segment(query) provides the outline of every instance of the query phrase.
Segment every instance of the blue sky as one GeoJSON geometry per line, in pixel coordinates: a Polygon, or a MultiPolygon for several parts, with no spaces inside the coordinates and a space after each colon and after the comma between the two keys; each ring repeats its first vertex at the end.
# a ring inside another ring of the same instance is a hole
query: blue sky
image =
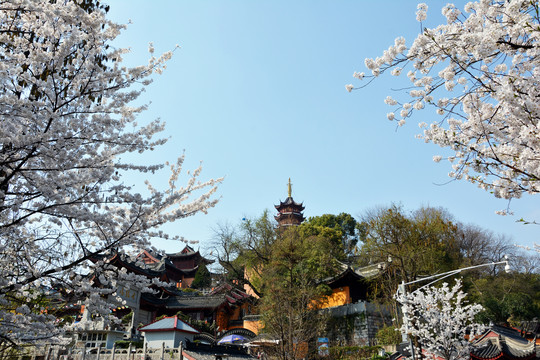
{"type": "MultiPolygon", "coordinates": [[[[185,150],[187,167],[194,168],[203,160],[202,178],[226,177],[218,192],[219,204],[208,213],[181,220],[165,229],[189,240],[198,240],[202,252],[209,253],[215,228],[221,223],[237,224],[244,217],[256,217],[266,209],[275,212],[273,205],[287,197],[287,180],[291,177],[294,200],[305,203],[305,217],[346,212],[358,217],[373,207],[400,203],[408,211],[423,206],[445,207],[460,222],[476,224],[491,231],[509,236],[516,243],[530,245],[538,241],[538,226],[516,223],[516,219],[540,220],[540,212],[533,197],[526,197],[509,204],[516,216],[500,217],[494,211],[506,208],[508,204],[466,182],[448,182],[449,163],[433,163],[432,156],[441,153],[438,147],[413,138],[420,130],[416,124],[420,121],[431,122],[437,115],[429,110],[399,129],[385,118],[389,108],[383,101],[397,85],[390,76],[383,76],[366,88],[348,93],[344,86],[355,81],[352,77],[353,71],[365,71],[364,58],[378,56],[400,35],[410,44],[421,27],[415,19],[416,1],[186,1],[109,0],[110,8],[109,17],[119,23],[132,22],[116,42],[114,46],[131,48],[126,65],[146,64],[148,43],[153,41],[157,54],[179,46],[163,75],[157,76],[141,100],[150,103],[149,110],[140,116],[140,123],[160,118],[168,124],[164,136],[171,138],[166,145],[137,159],[146,163],[173,160],[185,150]]],[[[440,12],[444,1],[429,1],[427,27],[443,22],[440,12]]],[[[168,251],[177,251],[184,245],[168,241],[154,244],[168,251]]],[[[128,179],[138,184],[145,179],[128,179]]]]}

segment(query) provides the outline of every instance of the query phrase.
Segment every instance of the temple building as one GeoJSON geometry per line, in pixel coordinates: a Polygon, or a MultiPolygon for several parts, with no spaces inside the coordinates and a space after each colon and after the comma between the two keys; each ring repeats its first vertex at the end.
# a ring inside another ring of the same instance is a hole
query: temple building
{"type": "Polygon", "coordinates": [[[214,261],[203,257],[198,250],[196,251],[187,245],[179,252],[162,255],[146,250],[142,252],[139,256],[148,267],[155,267],[166,270],[165,271],[167,278],[162,281],[176,282],[178,288],[186,288],[190,287],[193,281],[200,264],[202,263],[206,265],[212,264],[214,261]]]}
{"type": "Polygon", "coordinates": [[[354,271],[351,267],[347,266],[342,272],[332,277],[323,280],[322,282],[329,286],[332,291],[331,295],[326,296],[324,300],[319,304],[320,308],[329,308],[347,305],[357,303],[361,301],[367,301],[368,288],[366,278],[354,271]]]}
{"type": "MultiPolygon", "coordinates": [[[[117,294],[124,301],[124,305],[112,310],[116,317],[130,319],[130,324],[111,328],[103,322],[97,321],[86,312],[74,332],[78,346],[96,347],[100,345],[109,347],[119,338],[137,338],[140,329],[152,332],[151,324],[157,324],[156,319],[165,316],[168,321],[178,315],[198,330],[201,334],[193,334],[193,340],[205,341],[211,343],[219,337],[231,334],[252,338],[259,334],[263,326],[258,312],[259,296],[247,283],[242,289],[238,283],[216,283],[203,290],[190,289],[198,269],[213,262],[201,255],[199,251],[186,245],[181,251],[173,253],[161,253],[151,250],[142,251],[136,258],[115,254],[107,259],[110,264],[134,274],[143,275],[150,279],[158,279],[163,283],[152,286],[153,292],[142,292],[127,284],[118,284],[117,294]]],[[[362,345],[374,345],[376,332],[387,320],[390,315],[385,307],[370,303],[367,296],[368,290],[367,275],[344,264],[341,272],[321,281],[331,289],[332,293],[312,304],[333,318],[327,334],[330,341],[362,345]]],[[[292,185],[289,177],[288,186],[288,197],[275,206],[278,213],[275,217],[278,229],[285,229],[302,224],[305,219],[303,203],[296,203],[292,196],[292,185]]],[[[244,275],[248,280],[257,274],[249,268],[244,270],[244,275]]],[[[481,357],[474,360],[486,360],[481,357]]]]}
{"type": "MultiPolygon", "coordinates": [[[[124,306],[111,310],[119,319],[132,313],[130,323],[112,328],[99,318],[93,319],[83,305],[80,309],[83,318],[74,327],[73,333],[79,347],[95,347],[99,345],[110,348],[115,341],[136,336],[138,326],[152,323],[159,316],[174,317],[180,312],[193,320],[217,325],[215,329],[216,334],[236,333],[253,337],[258,330],[259,323],[250,320],[256,298],[229,284],[223,284],[213,288],[208,288],[203,291],[194,291],[190,289],[196,273],[202,264],[207,265],[213,262],[203,256],[192,248],[186,245],[181,251],[174,253],[157,253],[151,250],[144,250],[134,259],[118,253],[107,259],[108,263],[120,269],[152,279],[158,279],[167,285],[152,285],[153,292],[142,292],[126,284],[118,284],[117,294],[124,302],[124,306]]],[[[99,278],[93,278],[94,285],[99,286],[99,278]]]]}
{"type": "Polygon", "coordinates": [[[288,188],[288,195],[287,199],[283,202],[280,201],[280,205],[274,205],[278,213],[275,217],[279,227],[296,226],[300,225],[305,219],[302,213],[304,209],[303,203],[298,203],[293,200],[292,195],[292,185],[289,177],[288,188]]]}

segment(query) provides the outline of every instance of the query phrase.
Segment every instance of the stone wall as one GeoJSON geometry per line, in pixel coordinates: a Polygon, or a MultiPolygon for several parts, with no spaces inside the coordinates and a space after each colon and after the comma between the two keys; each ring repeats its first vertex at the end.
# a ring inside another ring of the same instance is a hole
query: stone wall
{"type": "Polygon", "coordinates": [[[328,336],[332,345],[344,345],[370,346],[377,345],[376,334],[379,328],[383,327],[386,319],[387,324],[391,319],[390,313],[385,306],[362,301],[355,303],[326,309],[330,316],[328,331],[328,336]]]}

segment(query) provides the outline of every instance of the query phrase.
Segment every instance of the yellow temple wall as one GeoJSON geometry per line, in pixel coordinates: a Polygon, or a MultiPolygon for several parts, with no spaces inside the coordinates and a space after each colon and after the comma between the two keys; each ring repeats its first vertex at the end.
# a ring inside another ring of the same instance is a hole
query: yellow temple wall
{"type": "Polygon", "coordinates": [[[333,293],[321,301],[319,305],[320,308],[328,308],[333,307],[340,306],[351,303],[349,287],[346,286],[334,289],[333,288],[333,293]]]}
{"type": "Polygon", "coordinates": [[[243,328],[247,329],[258,335],[263,326],[261,321],[250,321],[244,320],[243,324],[243,328]]]}

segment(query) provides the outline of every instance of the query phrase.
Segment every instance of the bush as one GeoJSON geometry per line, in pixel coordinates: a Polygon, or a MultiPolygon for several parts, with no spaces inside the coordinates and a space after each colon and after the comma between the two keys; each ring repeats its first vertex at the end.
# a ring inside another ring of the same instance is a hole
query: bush
{"type": "Polygon", "coordinates": [[[346,360],[369,359],[374,360],[385,359],[386,357],[382,357],[378,355],[381,348],[380,346],[337,346],[335,347],[330,347],[329,351],[331,360],[346,360]]]}
{"type": "Polygon", "coordinates": [[[377,339],[379,345],[392,345],[401,343],[402,339],[400,332],[396,330],[394,325],[389,325],[391,326],[385,326],[379,329],[376,335],[376,339],[377,339]]]}
{"type": "Polygon", "coordinates": [[[115,342],[116,348],[121,349],[125,349],[129,348],[130,343],[132,346],[132,348],[142,348],[144,344],[144,342],[142,341],[133,341],[123,340],[119,340],[115,342]]]}
{"type": "Polygon", "coordinates": [[[131,323],[133,315],[133,311],[129,312],[129,313],[122,317],[121,321],[122,325],[127,326],[129,326],[131,323]]]}

